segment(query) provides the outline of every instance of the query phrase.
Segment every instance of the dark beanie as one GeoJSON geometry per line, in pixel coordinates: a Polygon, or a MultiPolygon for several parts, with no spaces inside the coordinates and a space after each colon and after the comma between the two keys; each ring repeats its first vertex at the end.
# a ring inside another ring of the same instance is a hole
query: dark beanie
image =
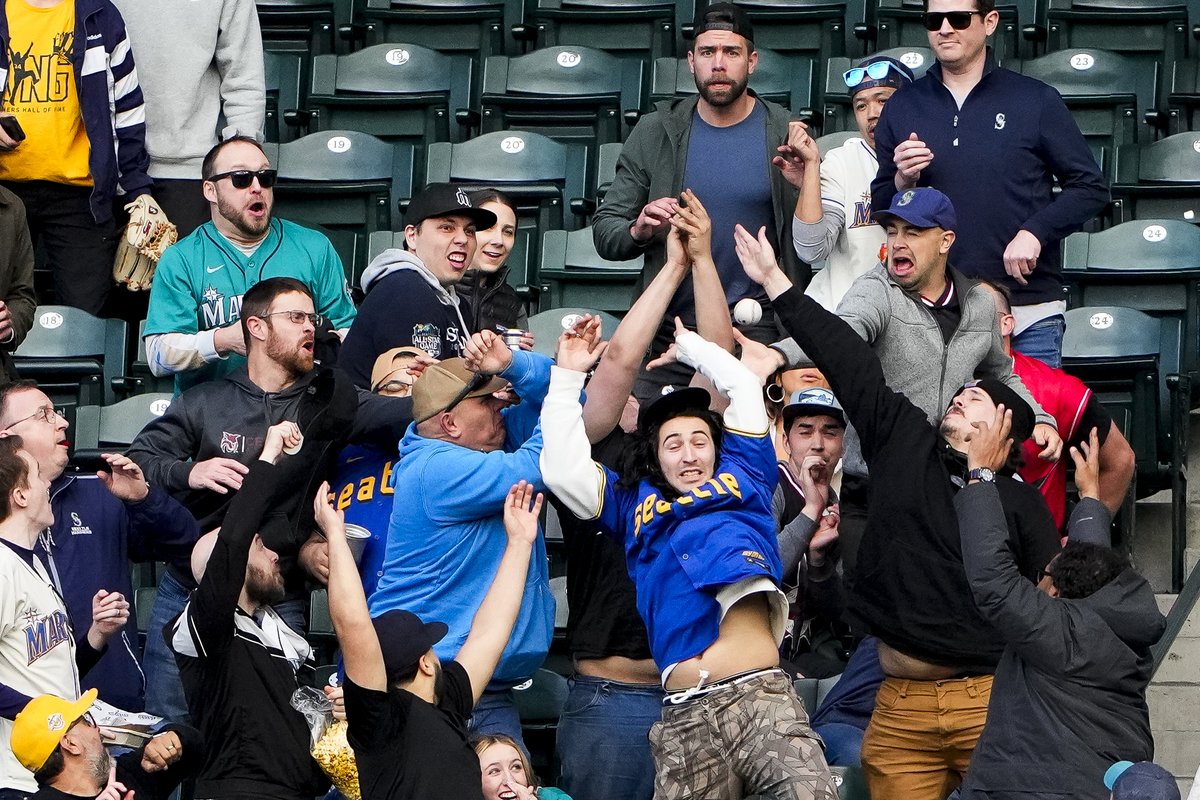
{"type": "Polygon", "coordinates": [[[968,382],[955,393],[955,397],[967,388],[979,388],[986,392],[996,405],[1003,405],[1012,412],[1012,416],[1010,436],[1015,442],[1022,443],[1031,436],[1035,423],[1035,415],[1028,403],[1010,387],[999,379],[989,377],[968,382]]]}

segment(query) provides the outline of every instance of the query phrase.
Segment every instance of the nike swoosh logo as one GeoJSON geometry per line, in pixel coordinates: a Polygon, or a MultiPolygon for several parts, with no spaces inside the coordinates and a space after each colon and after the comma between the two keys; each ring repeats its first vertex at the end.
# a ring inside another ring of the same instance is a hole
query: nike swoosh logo
{"type": "Polygon", "coordinates": [[[224,268],[226,266],[223,264],[215,267],[206,267],[207,273],[211,274],[216,272],[224,268]]]}

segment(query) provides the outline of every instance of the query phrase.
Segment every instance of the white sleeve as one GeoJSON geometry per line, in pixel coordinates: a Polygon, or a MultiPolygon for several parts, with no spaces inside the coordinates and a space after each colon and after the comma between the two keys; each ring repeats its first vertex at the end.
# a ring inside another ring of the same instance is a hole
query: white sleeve
{"type": "Polygon", "coordinates": [[[545,485],[580,519],[592,519],[599,515],[603,503],[604,477],[599,466],[590,458],[591,446],[586,435],[579,398],[586,377],[584,373],[552,365],[549,389],[543,403],[540,417],[543,441],[540,457],[540,467],[545,485]]]}
{"type": "Polygon", "coordinates": [[[754,436],[760,436],[767,432],[770,424],[764,404],[761,384],[756,376],[730,353],[719,346],[704,339],[694,332],[689,331],[676,337],[679,360],[695,368],[713,383],[717,390],[730,401],[724,415],[725,426],[734,431],[754,436]]]}
{"type": "Polygon", "coordinates": [[[176,332],[151,335],[144,338],[147,361],[152,374],[158,377],[165,377],[180,372],[196,369],[220,359],[215,347],[215,329],[190,334],[176,332]]]}

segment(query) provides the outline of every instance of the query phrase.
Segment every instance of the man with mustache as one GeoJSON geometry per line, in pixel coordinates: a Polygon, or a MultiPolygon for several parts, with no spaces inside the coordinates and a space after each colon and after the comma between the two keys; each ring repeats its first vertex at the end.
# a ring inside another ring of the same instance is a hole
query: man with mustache
{"type": "Polygon", "coordinates": [[[356,315],[340,258],[324,234],[272,216],[275,171],[257,140],[237,135],[213,147],[202,162],[203,192],[210,206],[211,220],[165,251],[154,278],[143,335],[150,369],[157,376],[175,375],[176,392],[229,375],[245,362],[246,349],[239,321],[245,293],[252,285],[271,277],[293,277],[310,287],[317,310],[339,332],[348,328],[356,315]]]}
{"type": "MultiPolygon", "coordinates": [[[[696,21],[694,42],[688,58],[699,96],[658,103],[655,111],[641,119],[622,149],[614,181],[595,217],[593,231],[595,247],[602,257],[620,261],[645,256],[643,284],[647,284],[666,264],[667,237],[683,188],[692,189],[712,218],[712,254],[730,307],[748,296],[762,303],[764,315],[758,323],[744,327],[745,334],[768,343],[775,332],[774,318],[765,294],[742,274],[734,252],[733,231],[736,223],[755,231],[764,226],[789,275],[803,284],[810,273],[791,246],[780,251],[778,241],[789,232],[798,192],[770,163],[778,148],[788,143],[790,111],[757,97],[746,85],[757,64],[753,27],[743,11],[733,3],[719,2],[700,9],[696,21]]],[[[696,313],[690,277],[677,290],[650,351],[661,354],[673,341],[673,318],[679,315],[687,327],[695,329],[696,313]]],[[[673,363],[639,375],[635,393],[642,402],[657,396],[664,385],[687,385],[692,371],[683,364],[673,363]]]]}

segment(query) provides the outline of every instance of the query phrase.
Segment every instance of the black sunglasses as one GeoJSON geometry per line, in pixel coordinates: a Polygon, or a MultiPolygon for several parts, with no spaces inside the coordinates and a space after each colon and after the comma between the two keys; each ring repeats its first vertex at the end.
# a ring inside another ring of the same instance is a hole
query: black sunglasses
{"type": "Polygon", "coordinates": [[[272,188],[276,181],[278,170],[267,168],[256,171],[236,170],[209,176],[208,181],[215,182],[228,177],[235,189],[246,189],[251,186],[252,182],[256,177],[262,188],[267,189],[272,188]]]}
{"type": "Polygon", "coordinates": [[[964,30],[971,26],[972,16],[978,14],[982,17],[983,13],[975,10],[969,11],[961,11],[935,12],[925,12],[922,17],[925,28],[929,31],[937,31],[941,29],[944,21],[948,21],[954,30],[964,30]]]}
{"type": "Polygon", "coordinates": [[[449,412],[474,392],[479,390],[490,381],[493,376],[482,373],[475,373],[472,378],[444,409],[443,412],[449,412]]]}

